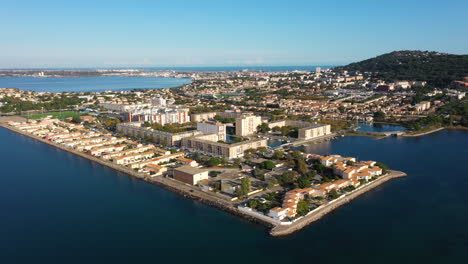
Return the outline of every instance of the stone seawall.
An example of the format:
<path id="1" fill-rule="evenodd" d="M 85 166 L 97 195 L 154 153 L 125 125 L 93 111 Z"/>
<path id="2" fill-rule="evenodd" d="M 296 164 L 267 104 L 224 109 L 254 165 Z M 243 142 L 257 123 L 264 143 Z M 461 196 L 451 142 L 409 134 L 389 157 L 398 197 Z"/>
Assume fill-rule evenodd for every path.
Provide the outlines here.
<path id="1" fill-rule="evenodd" d="M 280 225 L 282 226 L 277 225 L 270 231 L 270 235 L 275 236 L 283 236 L 291 234 L 320 219 L 337 208 L 347 203 L 363 194 L 388 181 L 397 178 L 407 176 L 405 173 L 397 171 L 392 171 L 387 175 L 379 178 L 365 186 L 354 191 L 353 192 L 326 205 L 322 208 L 313 213 L 302 218 L 290 225 L 286 226 Z"/>
<path id="2" fill-rule="evenodd" d="M 63 150 L 77 155 L 81 157 L 95 162 L 138 179 L 155 185 L 162 188 L 173 192 L 184 197 L 200 202 L 209 206 L 214 207 L 234 215 L 242 217 L 249 221 L 261 224 L 270 227 L 274 226 L 273 220 L 270 222 L 264 220 L 242 212 L 229 201 L 224 200 L 215 196 L 215 194 L 207 194 L 204 192 L 194 188 L 192 186 L 179 183 L 174 181 L 174 180 L 161 177 L 150 177 L 127 168 L 82 152 L 71 149 L 22 131 L 10 126 L 2 126 L 9 130 Z"/>
<path id="3" fill-rule="evenodd" d="M 232 202 L 218 197 L 213 193 L 208 194 L 198 189 L 193 186 L 180 183 L 172 179 L 159 176 L 155 177 L 149 177 L 148 175 L 142 174 L 130 169 L 76 150 L 68 148 L 25 132 L 10 126 L 2 126 L 17 133 L 34 139 L 44 143 L 95 162 L 143 181 L 153 184 L 182 196 L 202 203 L 240 217 L 252 222 L 261 224 L 267 227 L 271 228 L 270 235 L 275 236 L 284 236 L 295 232 L 303 228 L 311 223 L 320 219 L 337 208 L 349 202 L 353 199 L 370 190 L 392 179 L 405 176 L 404 172 L 392 171 L 387 175 L 380 178 L 361 188 L 350 193 L 344 197 L 338 199 L 313 213 L 302 218 L 290 225 L 280 225 L 272 218 L 270 222 L 266 217 L 258 217 L 252 214 L 244 212 L 236 207 Z"/>
<path id="4" fill-rule="evenodd" d="M 438 128 L 428 131 L 416 134 L 404 134 L 401 136 L 406 137 L 417 137 L 426 135 L 434 133 L 445 129 L 444 127 L 439 127 L 441 128 Z"/>

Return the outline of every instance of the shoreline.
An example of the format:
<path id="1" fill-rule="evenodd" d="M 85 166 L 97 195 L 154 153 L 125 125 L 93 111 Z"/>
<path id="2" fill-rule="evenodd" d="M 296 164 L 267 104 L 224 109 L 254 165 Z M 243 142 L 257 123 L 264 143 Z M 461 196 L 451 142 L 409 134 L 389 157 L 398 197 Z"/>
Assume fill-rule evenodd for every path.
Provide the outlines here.
<path id="1" fill-rule="evenodd" d="M 216 196 L 216 194 L 208 194 L 200 190 L 193 186 L 180 183 L 172 179 L 159 176 L 153 177 L 138 173 L 128 168 L 101 159 L 73 149 L 68 148 L 17 129 L 7 125 L 0 124 L 0 126 L 13 132 L 36 140 L 59 149 L 76 155 L 80 157 L 123 173 L 129 176 L 157 186 L 176 194 L 218 209 L 236 216 L 238 216 L 248 221 L 261 224 L 269 229 L 268 233 L 275 237 L 288 235 L 296 232 L 316 221 L 320 219 L 337 208 L 345 204 L 380 185 L 392 179 L 407 176 L 404 172 L 389 170 L 390 173 L 377 179 L 358 189 L 344 196 L 331 201 L 316 211 L 311 213 L 289 225 L 281 225 L 275 220 L 266 216 L 261 217 L 238 208 L 236 204 Z"/>
<path id="2" fill-rule="evenodd" d="M 406 137 L 417 137 L 426 135 L 440 131 L 446 129 L 445 127 L 441 127 L 437 128 L 427 131 L 415 134 L 404 134 L 401 136 Z"/>
<path id="3" fill-rule="evenodd" d="M 55 143 L 27 133 L 9 126 L 0 124 L 0 127 L 2 127 L 16 133 L 36 140 L 59 149 L 76 155 L 87 160 L 96 162 L 103 166 L 110 168 L 123 173 L 129 176 L 157 186 L 169 191 L 173 192 L 176 194 L 221 210 L 243 218 L 254 223 L 258 223 L 270 228 L 274 225 L 273 219 L 269 222 L 254 216 L 244 213 L 240 210 L 231 202 L 220 198 L 216 198 L 215 194 L 208 194 L 200 190 L 198 190 L 193 186 L 184 184 L 168 178 L 164 178 L 159 176 L 153 177 L 138 173 L 128 168 L 98 158 L 76 150 L 65 147 Z"/>
<path id="4" fill-rule="evenodd" d="M 407 176 L 405 172 L 390 170 L 388 174 L 377 179 L 367 184 L 362 187 L 355 190 L 346 195 L 331 201 L 322 207 L 317 209 L 311 213 L 298 220 L 290 225 L 277 225 L 270 231 L 270 235 L 278 237 L 283 236 L 289 235 L 298 231 L 316 221 L 320 220 L 328 214 L 332 212 L 336 209 L 348 203 L 357 198 L 363 194 L 368 192 L 377 187 L 393 179 Z"/>

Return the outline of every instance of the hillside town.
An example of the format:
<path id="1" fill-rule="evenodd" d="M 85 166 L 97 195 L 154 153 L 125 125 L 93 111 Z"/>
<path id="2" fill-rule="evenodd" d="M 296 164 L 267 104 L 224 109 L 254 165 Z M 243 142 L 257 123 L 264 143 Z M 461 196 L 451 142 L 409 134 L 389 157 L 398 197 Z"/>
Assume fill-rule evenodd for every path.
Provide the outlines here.
<path id="1" fill-rule="evenodd" d="M 28 111 L 35 111 L 67 109 L 120 111 L 133 115 L 124 117 L 130 121 L 137 120 L 151 121 L 147 116 L 154 114 L 149 107 L 155 97 L 159 105 L 172 105 L 172 111 L 178 112 L 177 108 L 187 109 L 181 122 L 188 121 L 187 116 L 192 113 L 211 112 L 221 110 L 237 109 L 265 115 L 276 115 L 304 120 L 342 120 L 352 122 L 412 122 L 429 116 L 450 103 L 464 101 L 468 76 L 463 80 L 455 81 L 448 87 L 434 87 L 423 81 L 404 80 L 391 82 L 376 79 L 369 73 L 351 72 L 317 68 L 314 72 L 304 71 L 282 72 L 249 71 L 217 72 L 152 72 L 158 76 L 184 78 L 192 78 L 192 83 L 171 89 L 69 93 L 32 92 L 9 88 L 0 88 L 0 111 L 4 113 L 18 113 Z M 453 115 L 454 125 L 466 122 L 461 115 Z"/>

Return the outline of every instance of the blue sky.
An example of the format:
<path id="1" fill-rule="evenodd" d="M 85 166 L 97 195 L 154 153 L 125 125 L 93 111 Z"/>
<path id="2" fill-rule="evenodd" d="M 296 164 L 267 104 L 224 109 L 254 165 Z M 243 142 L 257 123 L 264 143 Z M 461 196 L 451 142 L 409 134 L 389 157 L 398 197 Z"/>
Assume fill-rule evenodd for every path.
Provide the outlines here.
<path id="1" fill-rule="evenodd" d="M 86 1 L 43 1 L 0 0 L 0 68 L 23 67 L 116 67 L 139 66 L 207 66 L 290 65 L 337 65 L 364 59 L 395 50 L 406 49 L 432 50 L 458 54 L 468 54 L 468 0 L 431 1 L 399 0 L 388 1 L 350 0 L 267 1 L 253 0 L 183 1 L 179 0 L 129 1 Z"/>

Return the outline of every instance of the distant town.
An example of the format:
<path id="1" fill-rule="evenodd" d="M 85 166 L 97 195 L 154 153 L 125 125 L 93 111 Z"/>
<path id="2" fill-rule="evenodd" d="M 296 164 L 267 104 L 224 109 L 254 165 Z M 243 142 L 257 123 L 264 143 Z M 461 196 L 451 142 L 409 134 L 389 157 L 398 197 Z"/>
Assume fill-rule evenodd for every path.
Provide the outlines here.
<path id="1" fill-rule="evenodd" d="M 191 78 L 193 83 L 168 89 L 150 90 L 57 93 L 24 91 L 14 88 L 0 88 L 0 102 L 1 120 L 5 127 L 142 179 L 272 227 L 271 235 L 284 235 L 294 232 L 361 194 L 391 179 L 407 175 L 378 161 L 347 157 L 334 153 L 324 156 L 303 151 L 305 145 L 345 136 L 368 136 L 379 138 L 390 136 L 416 136 L 448 128 L 462 128 L 467 126 L 465 90 L 468 85 L 468 77 L 452 82 L 449 87 L 434 87 L 422 80 L 402 80 L 390 82 L 376 79 L 373 74 L 318 68 L 314 71 L 268 72 L 263 71 L 195 72 L 128 70 L 67 71 L 39 70 L 12 70 L 0 72 L 0 76 L 64 77 L 79 76 L 105 76 L 110 75 Z M 395 124 L 406 128 L 402 131 L 376 132 L 357 132 L 358 123 Z"/>

